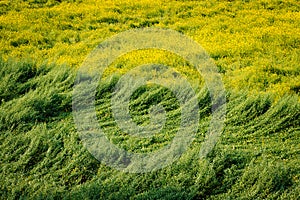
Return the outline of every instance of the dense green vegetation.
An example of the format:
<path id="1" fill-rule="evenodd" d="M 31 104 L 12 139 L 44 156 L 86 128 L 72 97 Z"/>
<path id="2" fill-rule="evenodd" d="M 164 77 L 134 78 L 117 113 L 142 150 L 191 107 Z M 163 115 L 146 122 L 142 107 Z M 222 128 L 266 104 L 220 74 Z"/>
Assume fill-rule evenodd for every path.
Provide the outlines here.
<path id="1" fill-rule="evenodd" d="M 299 194 L 299 130 L 300 104 L 296 95 L 285 96 L 275 103 L 269 95 L 252 96 L 241 94 L 236 95 L 228 93 L 228 111 L 225 129 L 213 152 L 205 160 L 200 160 L 197 155 L 200 149 L 209 120 L 210 112 L 210 102 L 208 93 L 203 90 L 199 100 L 200 112 L 203 117 L 199 124 L 199 130 L 194 141 L 186 153 L 172 165 L 154 172 L 142 174 L 123 173 L 99 163 L 82 145 L 76 131 L 72 116 L 71 103 L 72 87 L 74 80 L 74 71 L 65 66 L 37 66 L 32 62 L 17 62 L 12 60 L 6 61 L 1 60 L 1 104 L 0 108 L 1 154 L 1 197 L 8 198 L 31 197 L 36 198 L 64 198 L 68 199 L 81 198 L 126 199 L 130 197 L 134 199 L 174 199 L 209 198 L 214 199 L 235 198 L 248 199 L 267 198 L 296 199 Z M 123 135 L 115 124 L 108 109 L 112 87 L 117 82 L 118 77 L 108 79 L 98 85 L 99 99 L 96 103 L 100 122 L 111 141 L 124 148 L 133 151 L 142 151 L 154 149 L 170 140 L 170 134 L 176 130 L 178 115 L 174 114 L 169 116 L 165 131 L 159 135 L 138 141 Z M 141 121 L 141 115 L 153 97 L 167 91 L 153 86 L 136 91 L 133 98 L 143 96 L 132 101 L 132 113 L 137 123 L 142 123 L 145 118 Z M 167 111 L 177 110 L 175 97 L 169 94 L 167 99 L 163 99 L 164 95 L 160 95 L 162 103 L 167 107 Z"/>
<path id="2" fill-rule="evenodd" d="M 299 93 L 300 73 L 300 13 L 300 8 L 296 0 L 279 1 L 208 1 L 104 1 L 100 3 L 93 1 L 17 0 L 0 2 L 0 155 L 0 199 L 219 199 L 297 199 L 300 195 L 300 165 L 299 161 L 300 111 Z M 180 109 L 177 98 L 167 89 L 156 85 L 148 85 L 135 90 L 130 102 L 130 113 L 135 123 L 142 125 L 148 124 L 150 119 L 148 111 L 152 104 L 162 104 L 167 112 L 166 125 L 161 132 L 149 138 L 142 138 L 131 137 L 121 131 L 115 122 L 111 111 L 110 102 L 113 89 L 121 76 L 136 66 L 146 63 L 161 63 L 170 66 L 190 80 L 198 95 L 199 115 L 199 129 L 194 140 L 185 153 L 173 164 L 153 172 L 143 173 L 124 173 L 101 163 L 91 155 L 83 145 L 75 126 L 72 111 L 72 93 L 77 70 L 86 55 L 98 44 L 105 39 L 124 30 L 151 26 L 174 29 L 187 35 L 202 45 L 215 61 L 226 87 L 227 109 L 225 125 L 220 139 L 213 150 L 205 159 L 199 159 L 199 153 L 212 115 L 210 96 L 201 79 L 190 65 L 177 56 L 158 50 L 146 50 L 129 53 L 116 60 L 105 72 L 106 77 L 100 81 L 96 95 L 96 110 L 100 125 L 111 142 L 131 152 L 145 152 L 154 151 L 169 143 L 179 126 L 180 120 Z"/>

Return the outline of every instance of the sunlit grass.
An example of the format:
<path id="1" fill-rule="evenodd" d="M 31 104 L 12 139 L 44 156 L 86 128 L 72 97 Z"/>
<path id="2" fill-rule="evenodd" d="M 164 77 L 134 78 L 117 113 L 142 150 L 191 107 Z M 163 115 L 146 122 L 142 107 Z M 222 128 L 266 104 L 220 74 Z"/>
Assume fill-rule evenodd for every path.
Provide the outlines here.
<path id="1" fill-rule="evenodd" d="M 50 62 L 65 63 L 74 67 L 78 68 L 90 51 L 105 39 L 125 30 L 152 26 L 175 29 L 189 36 L 205 48 L 215 61 L 223 74 L 225 85 L 230 89 L 243 89 L 260 92 L 270 92 L 280 97 L 287 93 L 299 93 L 299 69 L 300 22 L 299 5 L 294 1 L 223 1 L 219 2 L 215 1 L 205 2 L 181 1 L 105 1 L 99 2 L 90 1 L 65 1 L 61 3 L 54 1 L 44 1 L 48 3 L 39 3 L 39 1 L 19 1 L 15 4 L 5 0 L 1 5 L 2 14 L 0 18 L 1 24 L 0 52 L 5 59 L 9 57 L 31 58 L 42 64 L 46 60 Z M 285 71 L 296 71 L 296 73 L 279 74 L 275 82 L 274 76 L 263 72 L 270 66 Z M 263 78 L 251 78 L 260 73 Z"/>
<path id="2" fill-rule="evenodd" d="M 299 174 L 300 88 L 300 5 L 296 0 L 232 1 L 183 1 L 167 0 L 119 1 L 71 0 L 61 1 L 49 0 L 5 1 L 0 2 L 0 187 L 0 196 L 5 199 L 33 198 L 38 199 L 194 199 L 297 199 L 299 195 Z M 150 138 L 134 138 L 120 130 L 114 120 L 111 111 L 111 92 L 120 77 L 136 67 L 148 63 L 159 63 L 170 67 L 188 80 L 198 95 L 199 112 L 200 118 L 198 131 L 188 151 L 172 165 L 154 172 L 139 174 L 123 173 L 98 162 L 83 146 L 74 124 L 72 113 L 72 93 L 76 71 L 89 53 L 100 43 L 106 39 L 126 30 L 145 27 L 170 28 L 185 34 L 200 44 L 208 53 L 215 62 L 226 88 L 227 110 L 225 126 L 221 137 L 214 149 L 204 161 L 197 158 L 211 118 L 211 106 L 210 97 L 200 74 L 182 58 L 164 50 L 136 50 L 120 57 L 107 68 L 97 90 L 95 106 L 99 123 L 112 143 L 131 152 L 150 152 L 162 147 L 170 142 L 178 129 L 180 118 L 177 100 L 168 89 L 150 84 L 135 91 L 130 103 L 131 115 L 137 124 L 149 124 L 148 110 L 152 100 L 162 98 L 160 103 L 168 109 L 166 129 Z"/>

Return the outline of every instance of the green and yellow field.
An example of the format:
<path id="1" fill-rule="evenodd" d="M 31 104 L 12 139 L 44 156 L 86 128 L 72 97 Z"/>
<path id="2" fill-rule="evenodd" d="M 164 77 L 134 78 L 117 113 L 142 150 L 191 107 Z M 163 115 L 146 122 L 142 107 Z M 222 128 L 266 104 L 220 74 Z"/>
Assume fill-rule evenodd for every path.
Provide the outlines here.
<path id="1" fill-rule="evenodd" d="M 64 1 L 52 0 L 1 0 L 0 5 L 0 112 L 0 199 L 267 199 L 298 199 L 300 194 L 299 172 L 300 134 L 300 3 L 296 0 L 278 0 L 250 1 L 246 0 L 218 1 L 158 0 L 122 1 L 68 0 Z M 197 155 L 204 140 L 211 116 L 211 106 L 210 97 L 201 77 L 192 66 L 180 57 L 162 50 L 140 50 L 129 53 L 117 59 L 105 72 L 106 78 L 99 83 L 96 102 L 96 110 L 100 125 L 111 142 L 131 152 L 150 152 L 162 147 L 171 141 L 180 123 L 180 110 L 177 99 L 169 91 L 157 86 L 147 86 L 136 92 L 130 106 L 134 122 L 143 125 L 149 123 L 149 116 L 144 115 L 153 103 L 161 103 L 169 113 L 164 129 L 150 138 L 139 139 L 131 137 L 120 130 L 114 120 L 110 105 L 112 89 L 121 76 L 136 66 L 146 63 L 162 63 L 171 67 L 188 79 L 199 94 L 198 100 L 201 118 L 196 136 L 189 148 L 175 163 L 165 168 L 153 172 L 138 174 L 121 172 L 99 162 L 84 148 L 74 124 L 72 112 L 72 93 L 76 73 L 86 57 L 99 43 L 127 29 L 154 27 L 173 29 L 193 39 L 203 47 L 214 61 L 220 73 L 226 90 L 227 110 L 225 125 L 220 139 L 211 153 L 204 159 L 198 159 Z"/>

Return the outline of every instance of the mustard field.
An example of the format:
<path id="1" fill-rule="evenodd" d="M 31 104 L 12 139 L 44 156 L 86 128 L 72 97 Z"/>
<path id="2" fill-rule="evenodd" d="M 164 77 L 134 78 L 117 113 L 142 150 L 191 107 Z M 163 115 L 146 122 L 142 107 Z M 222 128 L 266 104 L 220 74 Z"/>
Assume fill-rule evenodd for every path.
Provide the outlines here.
<path id="1" fill-rule="evenodd" d="M 300 3 L 296 0 L 221 0 L 204 1 L 182 0 L 140 0 L 136 1 L 90 0 L 0 0 L 0 171 L 0 199 L 298 199 L 300 194 L 299 172 L 300 134 Z M 100 79 L 95 96 L 95 110 L 99 124 L 109 141 L 128 152 L 139 153 L 154 152 L 171 142 L 180 126 L 180 103 L 168 89 L 155 85 L 147 85 L 136 90 L 130 100 L 130 113 L 135 123 L 143 127 L 152 123 L 148 113 L 152 105 L 157 104 L 165 108 L 167 120 L 164 127 L 150 138 L 140 138 L 132 137 L 121 129 L 116 121 L 111 104 L 113 89 L 122 76 L 138 66 L 149 63 L 160 63 L 170 67 L 188 80 L 196 92 L 200 118 L 194 140 L 178 160 L 162 169 L 143 173 L 122 172 L 96 159 L 83 144 L 73 116 L 72 98 L 77 73 L 89 54 L 101 43 L 125 31 L 144 28 L 157 28 L 174 30 L 188 37 L 202 46 L 215 64 L 224 85 L 226 98 L 226 117 L 220 138 L 204 160 L 197 157 L 204 141 L 213 115 L 211 97 L 201 74 L 185 59 L 173 53 L 160 49 L 146 49 L 133 51 L 119 57 L 104 71 L 104 79 Z"/>

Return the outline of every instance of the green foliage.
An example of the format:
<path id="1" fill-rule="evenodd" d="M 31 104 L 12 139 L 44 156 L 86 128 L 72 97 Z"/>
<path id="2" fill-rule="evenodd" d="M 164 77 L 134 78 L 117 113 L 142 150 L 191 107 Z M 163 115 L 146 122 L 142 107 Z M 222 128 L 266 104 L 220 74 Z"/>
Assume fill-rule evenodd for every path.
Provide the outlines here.
<path id="1" fill-rule="evenodd" d="M 198 100 L 200 109 L 199 114 L 201 118 L 198 131 L 195 139 L 188 150 L 174 164 L 153 172 L 138 174 L 124 173 L 99 163 L 82 145 L 76 131 L 71 112 L 71 97 L 75 71 L 65 66 L 45 65 L 40 65 L 27 61 L 15 61 L 11 59 L 7 61 L 0 60 L 1 72 L 1 92 L 10 87 L 10 92 L 3 92 L 1 96 L 0 113 L 1 150 L 0 175 L 1 185 L 0 191 L 1 197 L 11 199 L 21 198 L 48 199 L 207 199 L 287 199 L 296 199 L 299 194 L 299 174 L 300 166 L 298 161 L 299 149 L 299 123 L 300 106 L 297 96 L 286 96 L 275 103 L 270 95 L 251 96 L 243 94 L 235 95 L 228 93 L 228 108 L 226 125 L 221 138 L 214 149 L 206 159 L 199 159 L 198 154 L 204 139 L 205 132 L 209 124 L 211 104 L 209 94 L 205 89 L 199 92 Z M 162 133 L 146 139 L 137 141 L 123 134 L 114 123 L 109 110 L 111 94 L 120 76 L 113 76 L 105 78 L 97 87 L 96 108 L 100 124 L 104 129 L 107 136 L 113 138 L 113 143 L 131 151 L 152 151 L 168 143 L 179 125 L 176 102 L 176 98 L 167 90 L 156 85 L 150 85 L 142 87 L 133 94 L 131 101 L 131 111 L 136 120 L 142 123 L 148 121 L 139 113 L 147 113 L 150 102 L 163 103 L 167 110 L 168 118 L 167 127 Z"/>
<path id="2" fill-rule="evenodd" d="M 61 67 L 54 72 L 51 68 L 55 66 L 48 67 L 44 66 L 37 67 L 33 62 L 13 62 L 11 61 L 5 62 L 1 59 L 1 83 L 0 90 L 2 93 L 0 97 L 1 99 L 1 111 L 0 122 L 1 120 L 0 130 L 10 127 L 11 128 L 17 128 L 21 126 L 27 126 L 31 127 L 35 122 L 45 122 L 55 117 L 59 117 L 62 115 L 62 111 L 70 111 L 71 109 L 70 102 L 71 104 L 71 94 L 66 93 L 67 88 L 69 91 L 74 81 L 71 75 L 70 69 L 66 67 Z M 5 109 L 7 113 L 3 115 Z M 47 90 L 44 89 L 48 86 Z"/>

